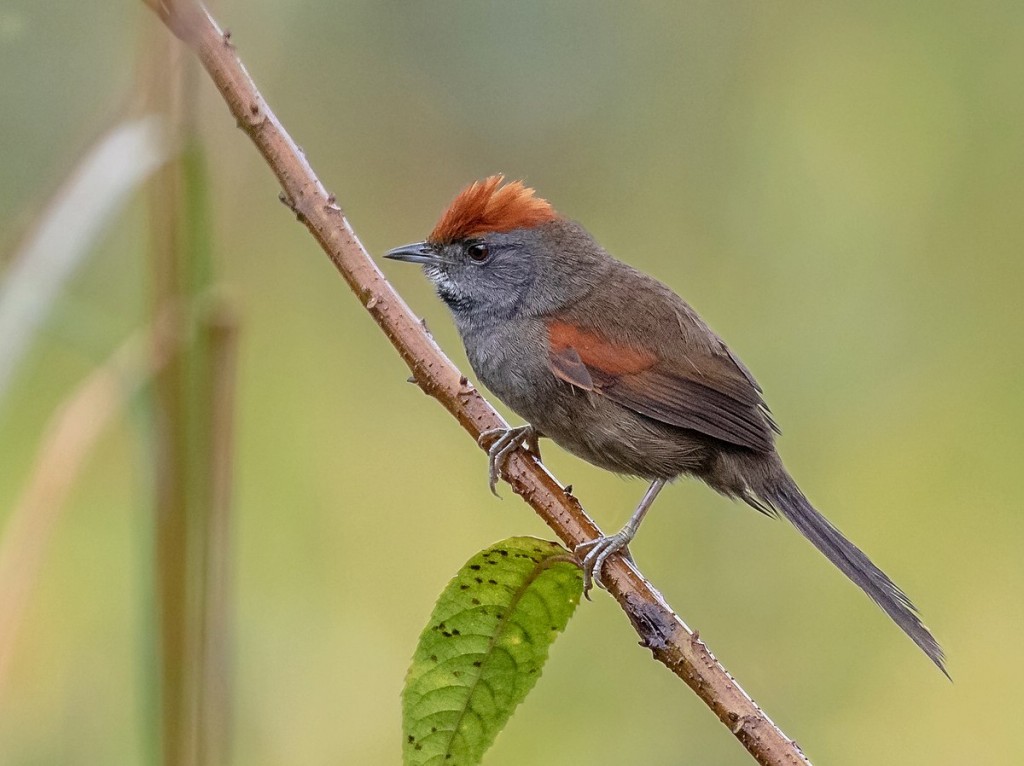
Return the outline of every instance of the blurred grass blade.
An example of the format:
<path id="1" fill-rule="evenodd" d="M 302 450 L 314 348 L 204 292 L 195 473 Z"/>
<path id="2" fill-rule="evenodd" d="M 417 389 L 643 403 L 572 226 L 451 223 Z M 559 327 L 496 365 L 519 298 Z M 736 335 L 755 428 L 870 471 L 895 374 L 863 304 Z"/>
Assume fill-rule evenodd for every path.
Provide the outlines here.
<path id="1" fill-rule="evenodd" d="M 234 421 L 239 324 L 234 311 L 226 300 L 221 299 L 213 304 L 201 321 L 198 343 L 208 351 L 207 373 L 202 382 L 209 389 L 203 394 L 208 403 L 207 437 L 209 444 L 202 467 L 206 480 L 197 544 L 200 550 L 198 597 L 200 601 L 198 623 L 199 640 L 197 678 L 197 764 L 216 766 L 230 763 L 233 702 L 232 685 L 233 667 L 232 632 L 234 603 L 231 584 L 232 544 L 231 514 L 234 453 Z"/>
<path id="2" fill-rule="evenodd" d="M 572 616 L 582 593 L 582 572 L 559 544 L 529 537 L 514 537 L 495 544 L 471 558 L 441 594 L 428 625 L 420 637 L 403 693 L 403 753 L 406 766 L 465 766 L 478 763 L 516 707 L 533 687 L 547 658 L 548 648 Z"/>
<path id="3" fill-rule="evenodd" d="M 29 478 L 0 536 L 0 699 L 15 646 L 17 632 L 45 557 L 48 544 L 59 518 L 64 501 L 99 437 L 122 405 L 166 362 L 166 358 L 154 357 L 147 347 L 147 332 L 131 337 L 102 365 L 89 374 L 71 393 L 54 413 L 48 424 Z"/>
<path id="4" fill-rule="evenodd" d="M 74 172 L 43 211 L 35 228 L 15 254 L 0 288 L 0 401 L 3 396 L 24 353 L 64 284 L 84 258 L 107 223 L 118 213 L 127 197 L 166 159 L 167 153 L 162 135 L 161 120 L 148 116 L 124 122 L 109 131 L 82 160 Z"/>
<path id="5" fill-rule="evenodd" d="M 191 57 L 183 58 L 177 41 L 155 26 L 140 65 L 140 82 L 149 111 L 164 114 L 177 156 L 154 173 L 149 186 L 150 274 L 155 310 L 166 304 L 181 307 L 172 322 L 154 327 L 153 349 L 188 338 L 188 347 L 155 376 L 152 396 L 154 503 L 154 630 L 151 636 L 157 665 L 154 684 L 147 688 L 155 716 L 147 727 L 152 736 L 151 760 L 164 766 L 216 766 L 231 762 L 232 670 L 231 519 L 230 515 L 237 322 L 229 305 L 214 289 L 216 268 L 207 151 L 197 128 L 200 67 Z"/>

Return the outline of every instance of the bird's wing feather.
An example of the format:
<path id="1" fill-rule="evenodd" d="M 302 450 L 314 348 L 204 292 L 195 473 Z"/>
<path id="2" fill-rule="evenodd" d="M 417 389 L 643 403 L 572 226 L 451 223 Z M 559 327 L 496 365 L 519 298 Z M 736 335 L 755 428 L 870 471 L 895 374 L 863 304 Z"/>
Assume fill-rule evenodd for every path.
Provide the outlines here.
<path id="1" fill-rule="evenodd" d="M 739 367 L 723 344 L 720 355 L 696 346 L 675 349 L 670 363 L 655 351 L 637 342 L 618 344 L 596 330 L 562 318 L 551 318 L 547 320 L 549 366 L 555 376 L 581 389 L 592 391 L 634 411 L 664 423 L 693 430 L 728 443 L 759 451 L 771 451 L 773 447 L 772 427 L 758 389 L 744 368 Z"/>

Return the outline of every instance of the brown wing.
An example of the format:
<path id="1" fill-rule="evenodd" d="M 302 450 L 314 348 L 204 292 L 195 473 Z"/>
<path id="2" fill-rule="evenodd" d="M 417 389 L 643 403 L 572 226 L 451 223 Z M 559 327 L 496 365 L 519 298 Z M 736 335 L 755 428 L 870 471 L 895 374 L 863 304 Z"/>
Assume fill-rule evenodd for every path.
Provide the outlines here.
<path id="1" fill-rule="evenodd" d="M 720 356 L 704 352 L 695 360 L 696 351 L 688 352 L 684 367 L 664 363 L 654 351 L 616 344 L 594 331 L 566 322 L 553 319 L 548 321 L 549 359 L 551 370 L 557 377 L 579 388 L 597 393 L 634 411 L 664 423 L 693 430 L 726 442 L 758 451 L 768 452 L 773 449 L 772 425 L 756 385 L 745 369 L 737 364 L 724 345 Z"/>

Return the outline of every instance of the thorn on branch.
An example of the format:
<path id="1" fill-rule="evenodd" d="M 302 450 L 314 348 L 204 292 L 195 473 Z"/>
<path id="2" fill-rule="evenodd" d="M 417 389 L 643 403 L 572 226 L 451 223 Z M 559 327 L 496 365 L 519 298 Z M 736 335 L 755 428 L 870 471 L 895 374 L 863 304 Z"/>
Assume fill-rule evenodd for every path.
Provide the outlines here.
<path id="1" fill-rule="evenodd" d="M 461 376 L 459 382 L 460 389 L 456 396 L 464 400 L 472 397 L 476 392 L 475 386 L 464 376 Z"/>
<path id="2" fill-rule="evenodd" d="M 298 214 L 297 206 L 293 199 L 285 192 L 281 191 L 278 196 L 279 201 L 291 210 L 297 214 Z"/>
<path id="3" fill-rule="evenodd" d="M 430 396 L 430 378 L 429 373 L 423 381 L 417 377 L 417 373 L 415 372 L 407 378 L 407 382 L 415 385 L 426 395 Z"/>
<path id="4" fill-rule="evenodd" d="M 245 132 L 250 133 L 251 129 L 256 128 L 267 122 L 268 118 L 266 113 L 262 109 L 261 102 L 257 99 L 253 99 L 248 104 L 244 112 L 244 117 L 239 117 L 237 122 L 238 126 Z"/>
<path id="5" fill-rule="evenodd" d="M 235 47 L 231 41 L 231 36 L 232 34 L 230 29 L 224 29 L 222 35 L 223 42 L 226 47 L 232 49 Z"/>
<path id="6" fill-rule="evenodd" d="M 738 735 L 751 720 L 749 715 L 738 716 L 734 713 L 730 713 L 729 716 L 733 723 L 733 724 L 730 728 L 734 735 Z"/>
<path id="7" fill-rule="evenodd" d="M 342 212 L 334 194 L 329 194 L 326 202 L 323 207 L 323 210 L 328 213 L 336 213 L 340 214 Z"/>

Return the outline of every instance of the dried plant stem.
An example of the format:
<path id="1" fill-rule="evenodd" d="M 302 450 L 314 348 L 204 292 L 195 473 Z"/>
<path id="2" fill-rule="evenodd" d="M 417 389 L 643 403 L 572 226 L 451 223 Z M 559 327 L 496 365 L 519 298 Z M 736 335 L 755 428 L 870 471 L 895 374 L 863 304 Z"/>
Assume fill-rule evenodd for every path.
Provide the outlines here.
<path id="1" fill-rule="evenodd" d="M 229 584 L 232 423 L 236 326 L 232 312 L 210 292 L 213 264 L 204 149 L 195 130 L 196 81 L 202 76 L 196 62 L 164 34 L 145 50 L 149 76 L 143 82 L 154 111 L 165 114 L 179 149 L 175 159 L 159 171 L 150 187 L 151 272 L 155 307 L 169 303 L 182 307 L 152 333 L 152 344 L 156 353 L 187 338 L 188 343 L 153 380 L 153 412 L 155 547 L 156 656 L 158 664 L 159 760 L 166 766 L 204 766 L 229 762 L 231 709 L 230 684 L 230 644 L 231 604 Z"/>
<path id="2" fill-rule="evenodd" d="M 209 365 L 203 397 L 208 403 L 207 435 L 209 446 L 205 456 L 207 481 L 206 508 L 199 536 L 201 542 L 199 600 L 199 666 L 197 670 L 197 762 L 201 766 L 217 766 L 230 763 L 233 700 L 231 696 L 233 604 L 230 573 L 232 547 L 231 522 L 231 504 L 233 480 L 234 426 L 238 324 L 228 305 L 221 303 L 206 313 L 200 321 L 198 344 L 206 349 Z"/>
<path id="3" fill-rule="evenodd" d="M 154 357 L 148 353 L 143 333 L 129 339 L 103 364 L 90 373 L 65 399 L 50 418 L 25 488 L 12 510 L 0 540 L 0 696 L 3 689 L 14 648 L 17 632 L 66 498 L 97 440 L 124 402 L 167 361 L 167 356 Z"/>
<path id="4" fill-rule="evenodd" d="M 233 45 L 202 5 L 192 0 L 145 0 L 176 35 L 195 52 L 227 103 L 240 128 L 250 137 L 280 182 L 283 199 L 306 226 L 412 371 L 417 384 L 450 412 L 475 440 L 485 430 L 506 426 L 502 418 L 467 381 L 441 351 L 366 253 L 332 195 L 328 194 L 303 155 L 263 99 L 236 54 Z M 605 582 L 654 656 L 685 681 L 761 764 L 808 764 L 800 750 L 759 708 L 638 571 L 616 555 L 606 570 Z M 599 535 L 599 530 L 579 505 L 535 459 L 520 451 L 509 459 L 504 476 L 515 492 L 523 497 L 566 544 L 573 546 Z"/>
<path id="5" fill-rule="evenodd" d="M 33 228 L 16 250 L 0 284 L 0 403 L 4 399 L 7 389 L 45 318 L 59 299 L 61 292 L 74 273 L 89 256 L 97 239 L 138 185 L 167 159 L 161 122 L 151 115 L 117 123 L 91 147 L 43 208 Z"/>
<path id="6" fill-rule="evenodd" d="M 165 766 L 196 766 L 195 690 L 197 647 L 189 601 L 190 559 L 190 537 L 188 464 L 189 362 L 181 354 L 175 355 L 153 380 L 151 401 L 153 428 L 152 458 L 155 487 L 153 504 L 155 629 L 153 633 L 157 671 L 156 730 L 160 762 Z M 182 159 L 178 156 L 154 175 L 148 190 L 150 271 L 153 307 L 169 303 L 180 307 L 166 323 L 154 327 L 151 341 L 154 354 L 180 342 L 190 334 L 191 305 L 182 253 L 185 225 L 182 220 L 184 176 Z M 143 52 L 145 98 L 153 111 L 164 115 L 177 144 L 181 140 L 182 62 L 174 57 L 175 50 L 154 38 Z"/>

